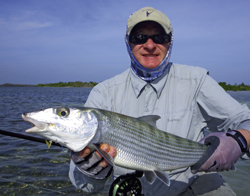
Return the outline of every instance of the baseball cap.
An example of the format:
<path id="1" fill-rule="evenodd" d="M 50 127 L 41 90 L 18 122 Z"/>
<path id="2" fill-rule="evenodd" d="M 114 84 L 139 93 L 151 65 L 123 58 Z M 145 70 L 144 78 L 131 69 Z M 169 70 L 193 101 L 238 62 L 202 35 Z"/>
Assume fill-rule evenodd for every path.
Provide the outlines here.
<path id="1" fill-rule="evenodd" d="M 169 18 L 164 14 L 158 10 L 151 7 L 145 7 L 135 12 L 128 18 L 127 23 L 126 35 L 129 35 L 134 26 L 141 22 L 146 21 L 153 21 L 159 23 L 163 28 L 167 34 L 172 33 L 172 27 Z"/>

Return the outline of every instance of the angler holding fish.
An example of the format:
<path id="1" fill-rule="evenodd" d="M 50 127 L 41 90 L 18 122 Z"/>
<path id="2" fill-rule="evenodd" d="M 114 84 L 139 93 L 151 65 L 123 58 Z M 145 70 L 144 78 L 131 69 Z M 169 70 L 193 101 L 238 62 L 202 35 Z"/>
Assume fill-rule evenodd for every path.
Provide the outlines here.
<path id="1" fill-rule="evenodd" d="M 158 196 L 163 195 L 173 196 L 180 195 L 184 196 L 191 195 L 236 195 L 233 191 L 217 172 L 234 169 L 234 165 L 240 157 L 249 159 L 250 135 L 250 112 L 246 105 L 241 105 L 229 95 L 208 75 L 208 71 L 202 68 L 173 63 L 169 61 L 173 43 L 173 29 L 167 16 L 161 12 L 151 7 L 145 7 L 135 12 L 128 18 L 125 41 L 131 61 L 131 67 L 122 73 L 97 85 L 92 89 L 84 108 L 68 108 L 60 107 L 52 108 L 39 112 L 24 114 L 23 119 L 29 121 L 36 126 L 26 131 L 42 135 L 66 146 L 72 150 L 71 161 L 69 175 L 73 185 L 84 191 L 91 192 L 103 189 L 105 183 L 110 174 L 115 180 L 118 176 L 137 171 L 143 171 L 143 176 L 139 179 L 142 186 L 142 194 Z M 206 136 L 205 130 L 212 132 Z"/>

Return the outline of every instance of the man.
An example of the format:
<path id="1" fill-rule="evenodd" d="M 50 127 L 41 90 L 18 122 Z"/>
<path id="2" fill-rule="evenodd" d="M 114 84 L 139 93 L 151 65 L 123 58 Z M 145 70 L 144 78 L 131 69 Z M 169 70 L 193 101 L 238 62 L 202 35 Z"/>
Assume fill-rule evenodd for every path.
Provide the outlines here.
<path id="1" fill-rule="evenodd" d="M 161 116 L 156 125 L 161 130 L 195 141 L 207 144 L 211 146 L 212 151 L 205 156 L 192 168 L 180 170 L 178 174 L 171 176 L 171 186 L 167 186 L 158 180 L 152 185 L 148 184 L 144 176 L 140 178 L 144 195 L 213 195 L 235 195 L 231 189 L 223 180 L 218 173 L 213 172 L 233 169 L 236 161 L 243 155 L 249 154 L 250 138 L 250 113 L 247 107 L 241 105 L 227 94 L 208 74 L 206 70 L 201 68 L 177 64 L 169 62 L 173 41 L 173 33 L 171 24 L 167 16 L 154 8 L 148 7 L 138 10 L 128 18 L 125 42 L 131 59 L 131 68 L 116 76 L 97 85 L 91 92 L 85 106 L 98 108 L 112 111 L 135 117 L 150 115 L 157 115 Z M 107 178 L 111 172 L 114 177 L 134 171 L 118 167 L 112 168 L 102 157 L 99 153 L 89 148 L 86 148 L 78 153 L 72 153 L 72 159 L 70 167 L 70 179 L 75 186 L 89 192 L 96 191 L 102 189 Z M 101 148 L 113 157 L 117 154 L 113 147 L 102 143 Z M 205 128 L 214 133 L 204 136 Z"/>

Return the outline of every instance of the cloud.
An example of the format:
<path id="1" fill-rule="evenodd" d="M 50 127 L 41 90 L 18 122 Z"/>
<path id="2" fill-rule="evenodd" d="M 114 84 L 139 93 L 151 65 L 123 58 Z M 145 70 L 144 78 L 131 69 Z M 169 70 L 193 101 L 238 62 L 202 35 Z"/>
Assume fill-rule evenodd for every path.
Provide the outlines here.
<path id="1" fill-rule="evenodd" d="M 53 22 L 48 21 L 42 22 L 44 21 L 31 21 L 30 19 L 24 20 L 26 19 L 20 19 L 14 18 L 6 19 L 0 18 L 0 28 L 2 32 L 7 31 L 8 33 L 8 30 L 13 31 L 27 30 L 38 29 L 45 28 L 53 26 Z"/>
<path id="2" fill-rule="evenodd" d="M 22 22 L 18 23 L 13 26 L 15 30 L 27 30 L 36 29 L 49 27 L 53 25 L 53 23 L 51 22 L 46 22 L 42 23 L 38 22 L 26 21 L 27 22 Z"/>

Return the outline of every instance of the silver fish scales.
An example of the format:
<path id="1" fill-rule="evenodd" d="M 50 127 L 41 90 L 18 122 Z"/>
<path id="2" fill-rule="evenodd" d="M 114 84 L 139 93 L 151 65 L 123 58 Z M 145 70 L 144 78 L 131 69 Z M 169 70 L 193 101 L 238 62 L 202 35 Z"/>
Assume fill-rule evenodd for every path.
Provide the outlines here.
<path id="1" fill-rule="evenodd" d="M 115 147 L 117 151 L 117 155 L 114 160 L 116 165 L 141 170 L 139 169 L 148 170 L 155 170 L 159 169 L 165 171 L 169 171 L 190 166 L 195 164 L 201 158 L 208 147 L 199 143 L 179 137 L 169 133 L 164 132 L 143 121 L 143 117 L 138 119 L 107 111 L 94 109 L 91 111 L 95 113 L 108 131 L 100 138 L 100 142 L 109 144 Z"/>
<path id="2" fill-rule="evenodd" d="M 202 144 L 176 136 L 158 129 L 153 125 L 160 116 L 148 116 L 136 118 L 104 110 L 91 108 L 78 108 L 56 107 L 36 112 L 26 113 L 22 115 L 23 119 L 35 125 L 35 126 L 27 130 L 28 133 L 34 133 L 59 143 L 74 151 L 78 152 L 87 146 L 93 145 L 113 166 L 118 166 L 135 170 L 143 171 L 146 178 L 151 185 L 157 177 L 169 186 L 170 183 L 169 176 L 163 171 L 170 171 L 191 166 L 198 162 L 200 158 L 204 155 L 208 147 Z M 116 148 L 117 154 L 113 160 L 95 146 L 95 144 L 106 143 Z"/>

